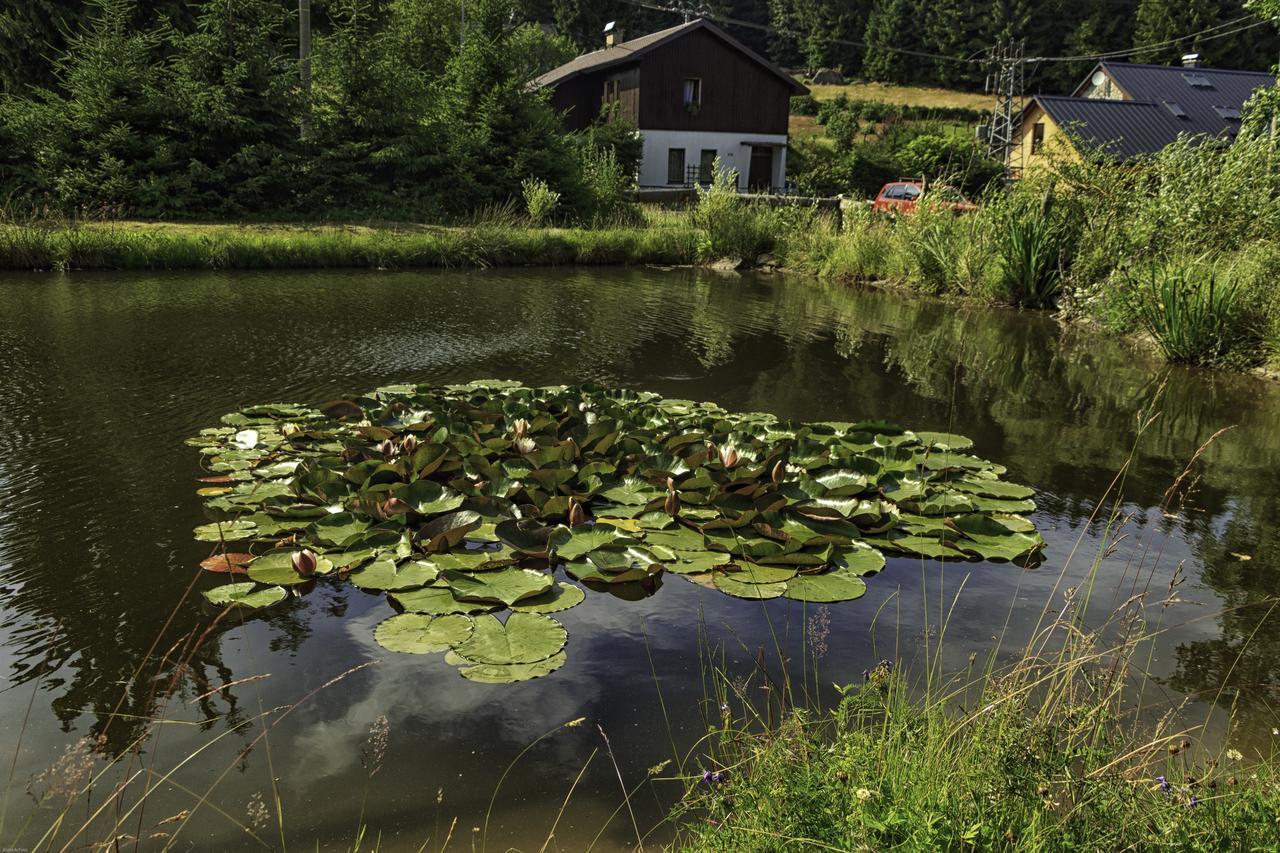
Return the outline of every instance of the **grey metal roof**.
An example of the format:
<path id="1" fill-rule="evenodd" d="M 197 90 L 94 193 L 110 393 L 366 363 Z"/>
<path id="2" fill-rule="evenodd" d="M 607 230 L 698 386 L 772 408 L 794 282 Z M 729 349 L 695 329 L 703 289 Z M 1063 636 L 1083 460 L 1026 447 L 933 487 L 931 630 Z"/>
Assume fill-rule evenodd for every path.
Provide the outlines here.
<path id="1" fill-rule="evenodd" d="M 706 19 L 697 19 L 692 21 L 576 57 L 568 62 L 540 76 L 533 81 L 533 87 L 540 88 L 556 85 L 585 73 L 628 63 L 636 60 L 643 54 L 663 44 L 697 29 L 705 29 L 782 79 L 798 94 L 806 94 L 809 90 L 776 65 L 753 51 Z"/>
<path id="2" fill-rule="evenodd" d="M 1241 123 L 1233 111 L 1239 111 L 1257 87 L 1275 84 L 1275 78 L 1269 73 L 1210 68 L 1101 62 L 1076 92 L 1084 90 L 1093 74 L 1101 70 L 1111 78 L 1129 100 L 1111 100 L 1079 97 L 1039 96 L 1033 99 L 1059 124 L 1066 127 L 1091 148 L 1121 160 L 1158 151 L 1184 134 L 1197 137 L 1234 139 Z"/>
<path id="3" fill-rule="evenodd" d="M 1177 139 L 1180 132 L 1187 132 L 1186 120 L 1177 118 L 1161 104 L 1144 101 L 1127 101 L 1059 96 L 1036 96 L 1032 102 L 1039 105 L 1059 126 L 1078 139 L 1093 152 L 1124 160 L 1141 154 L 1154 153 Z M 1218 119 L 1218 131 L 1222 130 L 1223 120 Z"/>

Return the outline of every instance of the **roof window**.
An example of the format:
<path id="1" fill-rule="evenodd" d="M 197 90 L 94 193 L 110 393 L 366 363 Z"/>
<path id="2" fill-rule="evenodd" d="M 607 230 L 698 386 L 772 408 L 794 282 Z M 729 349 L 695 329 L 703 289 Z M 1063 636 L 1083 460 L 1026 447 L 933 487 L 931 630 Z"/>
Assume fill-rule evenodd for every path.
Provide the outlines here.
<path id="1" fill-rule="evenodd" d="M 1214 88 L 1208 77 L 1201 73 L 1185 72 L 1181 75 L 1188 84 L 1194 88 Z"/>
<path id="2" fill-rule="evenodd" d="M 1240 109 L 1232 107 L 1220 106 L 1214 106 L 1213 109 L 1222 119 L 1229 121 L 1237 121 L 1241 120 L 1242 114 Z"/>
<path id="3" fill-rule="evenodd" d="M 1166 109 L 1174 116 L 1178 118 L 1186 118 L 1189 116 L 1186 112 L 1178 103 L 1166 101 L 1162 103 Z"/>

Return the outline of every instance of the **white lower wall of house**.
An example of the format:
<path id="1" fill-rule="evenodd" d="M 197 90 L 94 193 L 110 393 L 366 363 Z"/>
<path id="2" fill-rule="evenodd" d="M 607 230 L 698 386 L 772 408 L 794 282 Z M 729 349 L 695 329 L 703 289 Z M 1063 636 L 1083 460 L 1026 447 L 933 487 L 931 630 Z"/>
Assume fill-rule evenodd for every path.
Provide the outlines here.
<path id="1" fill-rule="evenodd" d="M 774 149 L 772 183 L 774 187 L 783 187 L 786 175 L 786 135 L 761 134 L 737 132 L 733 133 L 641 129 L 643 140 L 643 150 L 638 181 L 640 186 L 645 188 L 681 185 L 683 181 L 674 184 L 668 181 L 668 155 L 671 148 L 684 148 L 686 168 L 699 166 L 702 151 L 708 149 L 715 150 L 723 168 L 738 172 L 738 189 L 746 190 L 752 150 L 751 142 L 783 146 Z"/>

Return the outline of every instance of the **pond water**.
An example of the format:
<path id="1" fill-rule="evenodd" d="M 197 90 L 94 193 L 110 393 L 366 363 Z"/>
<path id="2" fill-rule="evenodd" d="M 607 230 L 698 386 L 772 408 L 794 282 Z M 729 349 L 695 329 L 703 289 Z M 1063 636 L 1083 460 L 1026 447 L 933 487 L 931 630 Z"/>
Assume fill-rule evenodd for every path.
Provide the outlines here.
<path id="1" fill-rule="evenodd" d="M 386 849 L 437 849 L 451 830 L 452 849 L 540 849 L 572 788 L 549 850 L 624 849 L 657 823 L 681 786 L 664 780 L 641 786 L 649 767 L 688 749 L 706 727 L 704 651 L 720 647 L 730 677 L 748 677 L 762 647 L 776 679 L 778 647 L 798 666 L 808 613 L 796 601 L 746 602 L 668 576 L 651 597 L 595 595 L 558 617 L 569 629 L 568 664 L 549 677 L 503 687 L 467 682 L 438 656 L 393 655 L 373 643 L 372 627 L 392 612 L 384 597 L 321 584 L 304 597 L 253 615 L 217 616 L 196 592 L 221 582 L 196 569 L 209 550 L 190 535 L 203 518 L 195 488 L 198 454 L 181 440 L 242 405 L 281 400 L 312 403 L 390 383 L 510 378 L 529 384 L 598 382 L 805 420 L 891 419 L 907 427 L 963 433 L 1018 481 L 1040 490 L 1035 521 L 1049 544 L 1041 568 L 892 559 L 862 599 L 831 606 L 820 681 L 849 683 L 882 657 L 918 668 L 948 612 L 943 667 L 963 671 L 970 653 L 1020 649 L 1048 602 L 1085 578 L 1104 531 L 1090 516 L 1131 453 L 1122 493 L 1130 534 L 1103 558 L 1092 604 L 1099 618 L 1137 589 L 1162 600 L 1181 565 L 1176 604 L 1157 608 L 1163 629 L 1150 664 L 1164 702 L 1192 698 L 1187 712 L 1243 748 L 1268 748 L 1280 698 L 1280 620 L 1260 621 L 1280 587 L 1280 387 L 1247 377 L 1166 369 L 1119 342 L 1034 315 L 959 307 L 800 279 L 655 270 L 556 269 L 402 273 L 116 274 L 0 278 L 0 673 L 0 762 L 12 764 L 0 844 L 30 845 L 51 822 L 60 781 L 72 777 L 86 736 L 99 757 L 123 751 L 146 730 L 155 734 L 122 772 L 155 771 L 157 793 L 118 830 L 145 838 L 142 848 L 260 849 L 240 825 L 278 788 L 290 847 L 336 849 L 353 843 L 361 815 Z M 1200 447 L 1225 426 L 1196 462 L 1188 506 L 1162 513 L 1164 493 Z M 389 748 L 371 777 L 369 729 L 385 715 Z M 69 841 L 102 798 L 69 813 L 57 846 Z M 260 739 L 262 714 L 305 700 Z M 1238 721 L 1229 733 L 1213 702 L 1238 705 Z M 543 733 L 580 716 L 586 722 L 551 735 L 514 760 Z M 207 796 L 188 823 L 161 822 Z M 115 811 L 88 834 L 99 838 L 117 819 Z M 280 845 L 271 825 L 257 830 L 266 845 Z M 626 811 L 619 778 L 637 791 Z M 37 777 L 71 747 L 56 772 Z M 1159 415 L 1138 435 L 1143 413 Z M 177 698 L 156 699 L 173 682 Z"/>

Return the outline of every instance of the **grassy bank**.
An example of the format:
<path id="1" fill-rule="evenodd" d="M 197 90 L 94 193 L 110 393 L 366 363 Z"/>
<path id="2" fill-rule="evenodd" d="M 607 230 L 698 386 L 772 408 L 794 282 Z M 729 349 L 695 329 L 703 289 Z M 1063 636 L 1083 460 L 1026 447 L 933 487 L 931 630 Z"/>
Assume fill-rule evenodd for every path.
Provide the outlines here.
<path id="1" fill-rule="evenodd" d="M 828 613 L 811 610 L 805 623 L 803 656 L 758 658 L 755 673 L 734 678 L 713 651 L 706 660 L 708 725 L 682 800 L 673 813 L 680 851 L 938 850 L 1068 851 L 1073 850 L 1273 850 L 1280 835 L 1280 761 L 1275 738 L 1260 740 L 1236 725 L 1238 706 L 1222 693 L 1196 697 L 1220 709 L 1203 710 L 1175 693 L 1153 672 L 1162 635 L 1177 628 L 1170 607 L 1179 602 L 1183 567 L 1163 558 L 1166 534 L 1124 515 L 1121 490 L 1133 456 L 1097 505 L 1100 543 L 1081 582 L 1068 557 L 1024 642 L 1005 638 L 1015 610 L 1029 606 L 1013 597 L 1008 614 L 991 613 L 993 625 L 1003 624 L 992 647 L 957 667 L 946 667 L 950 615 L 965 592 L 920 591 L 922 606 L 938 618 L 920 637 L 893 637 L 889 643 L 911 659 L 908 669 L 886 659 L 866 670 L 861 683 L 837 688 L 837 701 L 824 707 L 812 699 L 824 681 L 821 668 L 827 649 Z M 1103 586 L 1103 561 L 1126 539 L 1144 567 L 1117 589 Z M 1174 514 L 1194 511 L 1195 458 L 1169 488 L 1161 509 Z M 1246 654 L 1242 646 L 1221 662 L 1230 672 Z M 888 611 L 871 620 L 872 635 L 879 620 L 894 621 Z M 932 578 L 933 563 L 921 567 Z"/>
<path id="2" fill-rule="evenodd" d="M 342 227 L 187 225 L 124 222 L 77 225 L 19 224 L 0 225 L 0 270 L 182 270 L 359 268 L 396 269 L 431 267 L 591 264 L 688 264 L 697 260 L 698 234 L 693 228 L 676 223 L 655 223 L 649 227 L 534 229 L 511 224 L 487 223 L 454 227 Z"/>

